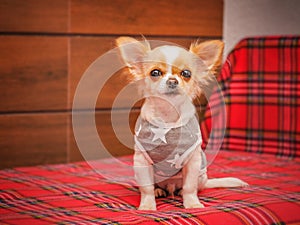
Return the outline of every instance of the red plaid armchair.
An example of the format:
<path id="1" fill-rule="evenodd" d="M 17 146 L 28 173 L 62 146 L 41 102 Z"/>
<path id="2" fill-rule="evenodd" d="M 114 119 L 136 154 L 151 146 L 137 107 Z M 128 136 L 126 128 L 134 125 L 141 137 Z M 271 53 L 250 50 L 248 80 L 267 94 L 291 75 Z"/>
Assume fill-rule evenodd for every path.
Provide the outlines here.
<path id="1" fill-rule="evenodd" d="M 291 158 L 300 157 L 300 121 L 299 117 L 300 113 L 300 56 L 299 37 L 269 37 L 267 38 L 251 38 L 241 41 L 235 48 L 228 57 L 223 67 L 219 80 L 226 105 L 227 121 L 226 132 L 223 142 L 222 149 L 261 153 L 270 153 L 279 156 L 286 156 Z M 210 121 L 205 121 L 204 127 L 204 131 L 208 132 L 210 129 Z M 206 117 L 210 120 L 209 110 Z M 218 107 L 217 103 L 211 107 Z"/>
<path id="2" fill-rule="evenodd" d="M 8 169 L 0 171 L 0 224 L 174 224 L 249 225 L 293 225 L 300 224 L 300 143 L 300 37 L 263 37 L 242 40 L 229 55 L 219 78 L 221 89 L 226 105 L 227 124 L 221 150 L 208 169 L 209 177 L 235 176 L 244 180 L 251 185 L 245 188 L 208 189 L 199 193 L 200 200 L 206 207 L 202 209 L 184 209 L 180 197 L 157 199 L 158 211 L 136 211 L 140 196 L 132 175 L 132 167 L 113 166 L 123 178 L 117 182 L 105 179 L 85 162 L 69 164 Z M 204 138 L 207 142 L 209 136 L 214 138 L 219 135 L 210 135 L 213 110 L 208 109 L 205 118 L 201 124 Z M 93 163 L 104 174 L 110 175 L 112 169 L 111 160 L 105 159 Z M 130 165 L 133 157 L 129 156 L 119 159 Z M 218 101 L 211 101 L 210 108 L 219 107 Z"/>

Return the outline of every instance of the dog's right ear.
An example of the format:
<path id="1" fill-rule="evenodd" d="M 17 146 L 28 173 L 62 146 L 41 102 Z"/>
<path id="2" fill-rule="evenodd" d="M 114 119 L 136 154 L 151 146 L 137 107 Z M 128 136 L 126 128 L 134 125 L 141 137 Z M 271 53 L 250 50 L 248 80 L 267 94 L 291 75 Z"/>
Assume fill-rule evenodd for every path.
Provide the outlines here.
<path id="1" fill-rule="evenodd" d="M 190 47 L 190 51 L 198 56 L 206 65 L 208 70 L 214 74 L 216 74 L 218 69 L 221 67 L 222 62 L 222 58 L 224 46 L 224 42 L 217 40 L 210 40 L 212 41 L 207 41 L 200 43 L 196 42 L 191 45 Z"/>
<path id="2" fill-rule="evenodd" d="M 116 39 L 116 44 L 119 48 L 120 54 L 122 59 L 131 72 L 136 75 L 140 74 L 141 64 L 143 61 L 145 55 L 150 49 L 150 45 L 146 40 L 142 41 L 139 41 L 133 38 L 129 37 L 118 37 L 120 38 Z"/>

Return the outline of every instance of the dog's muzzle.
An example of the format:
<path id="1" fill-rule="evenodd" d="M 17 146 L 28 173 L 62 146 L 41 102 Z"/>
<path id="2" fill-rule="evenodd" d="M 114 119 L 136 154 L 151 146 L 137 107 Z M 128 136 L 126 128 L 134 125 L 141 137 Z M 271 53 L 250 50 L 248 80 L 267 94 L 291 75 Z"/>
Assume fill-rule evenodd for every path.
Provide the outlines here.
<path id="1" fill-rule="evenodd" d="M 168 88 L 173 89 L 175 89 L 178 85 L 178 80 L 175 78 L 170 78 L 166 81 L 166 85 L 167 83 Z"/>

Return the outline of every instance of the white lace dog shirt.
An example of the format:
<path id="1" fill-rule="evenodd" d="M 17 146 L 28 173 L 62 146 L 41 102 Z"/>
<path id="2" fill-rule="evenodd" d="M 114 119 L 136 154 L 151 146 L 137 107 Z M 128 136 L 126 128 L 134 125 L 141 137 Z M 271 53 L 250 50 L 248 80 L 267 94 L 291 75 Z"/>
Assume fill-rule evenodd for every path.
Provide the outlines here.
<path id="1" fill-rule="evenodd" d="M 172 128 L 168 127 L 158 127 L 139 117 L 135 127 L 135 142 L 137 150 L 142 151 L 150 164 L 153 165 L 155 175 L 157 176 L 169 178 L 175 175 L 180 171 L 191 154 L 202 142 L 202 138 L 197 118 L 194 116 L 185 124 L 181 126 Z M 206 166 L 207 164 L 205 155 L 203 151 L 201 151 L 202 155 L 202 161 L 200 170 L 202 175 L 206 170 Z"/>

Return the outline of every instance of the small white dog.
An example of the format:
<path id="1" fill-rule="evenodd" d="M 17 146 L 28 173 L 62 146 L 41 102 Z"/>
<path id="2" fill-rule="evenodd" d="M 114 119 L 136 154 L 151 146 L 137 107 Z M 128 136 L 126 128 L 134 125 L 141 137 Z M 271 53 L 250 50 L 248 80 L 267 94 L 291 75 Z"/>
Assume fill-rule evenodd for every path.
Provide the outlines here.
<path id="1" fill-rule="evenodd" d="M 222 187 L 241 187 L 248 184 L 236 178 L 226 178 L 208 179 L 206 171 L 206 160 L 205 155 L 201 148 L 202 139 L 198 121 L 195 115 L 195 108 L 193 101 L 201 92 L 202 87 L 208 84 L 208 81 L 217 68 L 221 66 L 223 47 L 223 41 L 209 41 L 201 43 L 197 42 L 191 45 L 189 51 L 176 46 L 166 45 L 151 49 L 149 42 L 145 40 L 141 42 L 129 37 L 120 37 L 116 41 L 121 57 L 130 70 L 132 81 L 140 80 L 139 87 L 145 99 L 140 116 L 137 121 L 135 131 L 135 144 L 134 165 L 135 175 L 141 193 L 140 210 L 156 210 L 155 197 L 164 197 L 168 195 L 180 194 L 183 198 L 183 204 L 185 208 L 200 208 L 205 207 L 200 202 L 197 195 L 198 191 L 205 188 Z"/>

